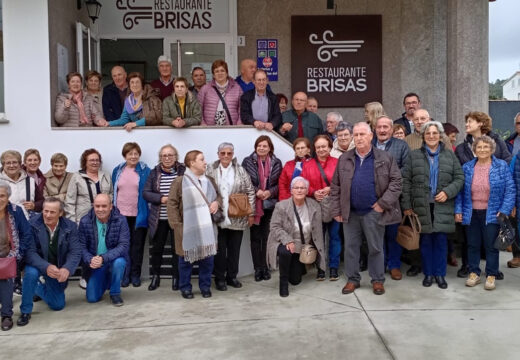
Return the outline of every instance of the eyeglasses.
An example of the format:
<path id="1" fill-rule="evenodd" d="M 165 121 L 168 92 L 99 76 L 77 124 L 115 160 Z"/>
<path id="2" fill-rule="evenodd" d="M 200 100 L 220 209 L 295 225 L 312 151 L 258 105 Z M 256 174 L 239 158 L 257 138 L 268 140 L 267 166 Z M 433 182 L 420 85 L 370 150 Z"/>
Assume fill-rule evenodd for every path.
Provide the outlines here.
<path id="1" fill-rule="evenodd" d="M 337 138 L 347 138 L 352 136 L 349 134 L 339 134 L 338 133 Z"/>
<path id="2" fill-rule="evenodd" d="M 296 190 L 298 191 L 301 190 L 307 190 L 307 188 L 305 187 L 296 187 L 296 186 L 291 189 Z"/>
<path id="3" fill-rule="evenodd" d="M 520 122 L 516 122 L 515 125 L 520 125 Z"/>
<path id="4" fill-rule="evenodd" d="M 177 156 L 174 154 L 164 154 L 160 156 L 162 157 L 160 158 L 173 158 Z"/>
<path id="5" fill-rule="evenodd" d="M 5 162 L 4 165 L 7 166 L 12 166 L 17 165 L 20 163 L 17 161 L 13 161 L 9 162 Z"/>
<path id="6" fill-rule="evenodd" d="M 412 105 L 416 105 L 419 103 L 416 101 L 412 101 L 414 102 L 405 102 L 406 107 L 407 106 Z"/>
<path id="7" fill-rule="evenodd" d="M 98 159 L 89 159 L 88 162 L 91 163 L 98 163 L 101 161 Z"/>
<path id="8" fill-rule="evenodd" d="M 231 156 L 235 153 L 233 152 L 225 152 L 221 151 L 220 153 L 219 151 L 219 155 L 224 156 Z"/>

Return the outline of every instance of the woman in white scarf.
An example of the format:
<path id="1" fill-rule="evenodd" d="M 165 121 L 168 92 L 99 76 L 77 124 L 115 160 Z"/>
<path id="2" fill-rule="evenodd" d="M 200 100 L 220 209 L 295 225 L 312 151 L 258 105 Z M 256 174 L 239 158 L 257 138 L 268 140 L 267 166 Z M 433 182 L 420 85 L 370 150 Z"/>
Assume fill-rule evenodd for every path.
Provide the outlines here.
<path id="1" fill-rule="evenodd" d="M 218 186 L 220 195 L 222 196 L 225 220 L 218 224 L 218 250 L 215 259 L 215 267 L 214 271 L 216 288 L 220 291 L 227 291 L 227 285 L 237 288 L 243 287 L 241 283 L 236 277 L 238 273 L 241 242 L 242 242 L 243 231 L 252 225 L 254 220 L 254 212 L 248 216 L 229 218 L 228 214 L 229 204 L 229 195 L 238 193 L 247 195 L 251 208 L 254 209 L 255 205 L 255 191 L 248 174 L 234 157 L 234 148 L 233 144 L 225 142 L 219 145 L 217 154 L 219 159 L 209 166 L 206 171 L 207 176 L 213 178 Z"/>

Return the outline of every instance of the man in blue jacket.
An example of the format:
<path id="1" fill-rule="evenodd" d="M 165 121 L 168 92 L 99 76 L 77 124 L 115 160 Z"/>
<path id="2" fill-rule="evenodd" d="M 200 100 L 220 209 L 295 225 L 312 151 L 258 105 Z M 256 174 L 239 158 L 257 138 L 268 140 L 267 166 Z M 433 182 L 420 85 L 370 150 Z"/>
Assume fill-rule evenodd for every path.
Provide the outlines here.
<path id="1" fill-rule="evenodd" d="M 126 219 L 117 209 L 113 207 L 110 197 L 106 194 L 99 194 L 95 197 L 93 209 L 79 221 L 79 237 L 82 247 L 82 261 L 91 268 L 91 274 L 87 284 L 86 295 L 88 302 L 99 302 L 106 290 L 110 288 L 110 296 L 113 306 L 123 306 L 120 286 L 127 262 L 130 235 Z"/>
<path id="2" fill-rule="evenodd" d="M 21 315 L 17 322 L 17 326 L 24 326 L 29 323 L 33 307 L 33 299 L 35 295 L 46 302 L 51 309 L 57 311 L 65 308 L 65 289 L 67 285 L 69 276 L 73 274 L 80 261 L 81 255 L 81 247 L 78 237 L 76 224 L 64 217 L 63 204 L 58 198 L 50 197 L 43 202 L 43 212 L 31 218 L 30 222 L 32 233 L 32 237 L 25 254 L 26 265 L 23 280 L 22 300 L 20 307 Z M 39 281 L 40 276 L 44 278 L 44 283 Z"/>

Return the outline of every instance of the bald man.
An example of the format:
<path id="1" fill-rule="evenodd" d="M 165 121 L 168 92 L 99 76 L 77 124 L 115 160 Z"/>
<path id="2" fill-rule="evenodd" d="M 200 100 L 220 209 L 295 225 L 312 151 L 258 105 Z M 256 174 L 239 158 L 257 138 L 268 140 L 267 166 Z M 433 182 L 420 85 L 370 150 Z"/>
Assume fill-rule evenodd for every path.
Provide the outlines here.
<path id="1" fill-rule="evenodd" d="M 244 93 L 250 90 L 255 89 L 255 85 L 253 81 L 254 79 L 254 75 L 257 69 L 257 65 L 254 59 L 244 59 L 241 63 L 240 69 L 241 75 L 235 79 L 242 89 Z M 272 91 L 268 83 L 267 90 Z"/>
<path id="2" fill-rule="evenodd" d="M 99 302 L 106 290 L 110 288 L 110 298 L 113 306 L 123 306 L 121 295 L 120 283 L 124 273 L 128 258 L 130 235 L 127 221 L 112 204 L 110 197 L 106 194 L 98 194 L 94 200 L 93 208 L 81 219 L 78 232 L 80 241 L 82 245 L 82 261 L 90 267 L 91 275 L 87 283 L 86 296 L 88 302 Z"/>
<path id="3" fill-rule="evenodd" d="M 124 101 L 128 93 L 127 73 L 123 67 L 116 65 L 111 69 L 111 74 L 113 82 L 110 84 L 104 87 L 102 100 L 103 112 L 107 121 L 119 119 L 123 110 Z"/>
<path id="4" fill-rule="evenodd" d="M 421 133 L 421 129 L 424 124 L 429 121 L 433 120 L 426 109 L 418 109 L 414 111 L 413 118 L 413 124 L 414 132 L 406 136 L 405 141 L 408 145 L 411 150 L 421 149 L 423 143 L 423 139 Z M 449 138 L 443 133 L 441 136 L 441 141 L 445 146 L 449 150 L 453 151 Z"/>
<path id="5" fill-rule="evenodd" d="M 285 111 L 282 115 L 282 125 L 279 132 L 292 143 L 297 137 L 306 137 L 312 143 L 315 136 L 324 133 L 323 121 L 314 113 L 306 111 L 307 99 L 307 95 L 303 92 L 296 92 L 292 98 L 292 109 Z"/>

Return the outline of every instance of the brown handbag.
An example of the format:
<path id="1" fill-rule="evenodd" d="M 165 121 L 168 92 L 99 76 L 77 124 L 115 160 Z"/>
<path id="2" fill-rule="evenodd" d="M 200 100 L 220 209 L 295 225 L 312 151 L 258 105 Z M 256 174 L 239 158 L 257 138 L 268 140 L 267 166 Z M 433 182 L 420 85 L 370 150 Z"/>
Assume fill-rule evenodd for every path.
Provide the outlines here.
<path id="1" fill-rule="evenodd" d="M 16 257 L 0 257 L 0 280 L 5 280 L 17 277 L 16 276 L 17 268 Z M 9 248 L 12 249 L 14 248 L 13 240 L 12 239 L 10 225 L 6 214 L 6 220 L 7 230 L 9 241 Z M 9 252 L 8 250 L 7 256 Z"/>
<path id="2" fill-rule="evenodd" d="M 402 247 L 408 250 L 414 250 L 419 249 L 420 239 L 421 225 L 417 214 L 410 215 L 405 215 L 402 220 L 399 226 L 396 240 Z M 407 218 L 409 221 L 410 225 L 404 223 Z"/>
<path id="3" fill-rule="evenodd" d="M 239 218 L 251 215 L 253 212 L 247 194 L 239 193 L 229 194 L 229 199 L 228 216 L 231 218 Z"/>

